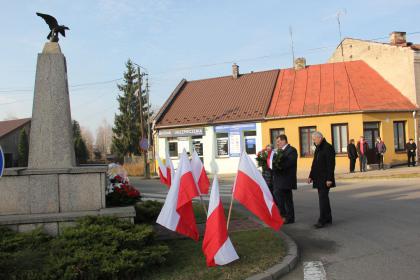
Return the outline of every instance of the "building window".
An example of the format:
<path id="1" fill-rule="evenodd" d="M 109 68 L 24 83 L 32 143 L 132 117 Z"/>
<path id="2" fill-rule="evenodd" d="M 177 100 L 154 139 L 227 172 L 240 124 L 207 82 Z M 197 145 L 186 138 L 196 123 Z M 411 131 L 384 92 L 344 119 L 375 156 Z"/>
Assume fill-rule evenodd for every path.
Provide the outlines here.
<path id="1" fill-rule="evenodd" d="M 247 154 L 256 154 L 256 131 L 244 131 L 244 135 L 245 149 Z"/>
<path id="2" fill-rule="evenodd" d="M 348 137 L 348 124 L 333 124 L 332 127 L 332 142 L 336 153 L 343 153 L 341 154 L 347 153 Z"/>
<path id="3" fill-rule="evenodd" d="M 312 156 L 314 152 L 312 140 L 312 133 L 316 132 L 316 127 L 314 126 L 310 126 L 312 127 L 301 127 L 299 128 L 300 140 L 300 151 L 301 157 L 305 157 Z"/>
<path id="4" fill-rule="evenodd" d="M 229 154 L 229 144 L 228 133 L 216 133 L 216 142 L 217 152 L 217 156 L 222 157 L 227 157 Z"/>
<path id="5" fill-rule="evenodd" d="M 395 151 L 404 151 L 405 149 L 406 138 L 405 137 L 405 121 L 396 121 L 392 124 L 394 124 L 394 145 Z"/>
<path id="6" fill-rule="evenodd" d="M 282 135 L 280 134 L 285 134 L 285 129 L 283 128 L 273 128 L 275 129 L 270 129 L 270 141 L 272 142 L 270 142 L 273 146 L 274 148 L 276 145 L 276 140 L 277 136 Z"/>
<path id="7" fill-rule="evenodd" d="M 197 153 L 200 158 L 204 157 L 203 156 L 203 146 L 202 137 L 200 136 L 192 136 L 192 142 L 193 148 Z"/>
<path id="8" fill-rule="evenodd" d="M 168 138 L 169 152 L 170 157 L 178 157 L 178 143 L 177 138 Z"/>

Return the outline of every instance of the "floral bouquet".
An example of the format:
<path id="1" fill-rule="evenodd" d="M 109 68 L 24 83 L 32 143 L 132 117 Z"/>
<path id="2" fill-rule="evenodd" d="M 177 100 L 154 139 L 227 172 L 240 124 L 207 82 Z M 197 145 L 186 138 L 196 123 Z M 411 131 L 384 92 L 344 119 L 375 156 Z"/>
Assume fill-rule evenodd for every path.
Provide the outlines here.
<path id="1" fill-rule="evenodd" d="M 267 164 L 268 152 L 266 149 L 260 150 L 257 154 L 256 160 L 259 167 L 262 167 L 263 171 L 264 170 L 268 168 Z"/>
<path id="2" fill-rule="evenodd" d="M 106 202 L 107 206 L 120 206 L 131 205 L 135 203 L 140 200 L 141 196 L 139 191 L 133 187 L 130 183 L 127 175 L 127 171 L 121 166 L 112 162 L 108 167 L 108 171 L 107 174 L 109 179 L 109 183 L 106 188 Z"/>
<path id="3" fill-rule="evenodd" d="M 281 149 L 277 149 L 275 154 L 274 155 L 272 164 L 273 166 L 273 170 L 278 170 L 278 171 L 282 170 L 281 163 L 281 162 L 283 155 L 283 150 Z"/>

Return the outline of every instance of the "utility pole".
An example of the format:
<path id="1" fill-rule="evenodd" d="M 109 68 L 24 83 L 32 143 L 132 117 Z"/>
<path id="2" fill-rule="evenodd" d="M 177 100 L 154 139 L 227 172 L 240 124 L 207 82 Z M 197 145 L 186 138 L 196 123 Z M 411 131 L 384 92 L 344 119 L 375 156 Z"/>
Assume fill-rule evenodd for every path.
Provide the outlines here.
<path id="1" fill-rule="evenodd" d="M 291 42 L 292 59 L 292 68 L 294 68 L 295 58 L 294 49 L 293 34 L 292 30 L 292 26 L 289 26 L 289 31 Z"/>
<path id="2" fill-rule="evenodd" d="M 139 103 L 140 129 L 140 137 L 142 141 L 145 137 L 143 121 L 143 110 L 142 89 L 142 79 L 143 75 L 141 74 L 140 67 L 141 66 L 137 65 L 138 79 L 138 93 Z M 148 158 L 148 149 L 146 149 L 145 148 L 143 157 L 144 159 L 144 174 L 145 178 L 150 178 L 150 168 Z"/>
<path id="3" fill-rule="evenodd" d="M 147 123 L 147 127 L 148 143 L 149 147 L 151 147 L 152 140 L 151 133 L 150 113 L 150 103 L 149 88 L 148 77 L 146 77 L 146 89 L 147 107 L 147 120 L 146 118 Z M 150 150 L 148 151 L 151 152 L 153 162 L 155 162 L 153 157 L 154 153 Z M 148 157 L 149 171 L 149 178 L 150 176 L 150 164 L 149 159 Z"/>

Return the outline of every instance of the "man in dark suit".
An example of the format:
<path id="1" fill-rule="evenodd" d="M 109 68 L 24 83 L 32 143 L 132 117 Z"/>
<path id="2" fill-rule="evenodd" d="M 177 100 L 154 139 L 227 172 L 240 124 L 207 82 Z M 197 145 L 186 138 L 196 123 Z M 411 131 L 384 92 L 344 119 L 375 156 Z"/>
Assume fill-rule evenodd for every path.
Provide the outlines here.
<path id="1" fill-rule="evenodd" d="M 354 139 L 350 139 L 350 144 L 348 144 L 347 149 L 348 157 L 350 161 L 350 173 L 354 173 L 355 171 L 355 166 L 356 160 L 358 157 L 357 151 L 356 147 L 354 143 L 355 143 Z"/>
<path id="2" fill-rule="evenodd" d="M 415 159 L 417 147 L 416 144 L 413 139 L 409 139 L 409 141 L 410 142 L 406 143 L 406 147 L 408 160 L 408 167 L 413 166 L 415 166 L 416 162 Z"/>
<path id="3" fill-rule="evenodd" d="M 310 174 L 308 180 L 308 184 L 313 183 L 313 187 L 318 190 L 320 214 L 318 221 L 314 226 L 317 228 L 321 228 L 328 224 L 332 224 L 332 219 L 331 208 L 329 198 L 329 194 L 330 188 L 335 187 L 335 180 L 334 176 L 335 166 L 335 151 L 331 144 L 328 143 L 320 132 L 317 131 L 312 134 L 312 139 L 316 147 L 314 155 Z"/>
<path id="4" fill-rule="evenodd" d="M 275 201 L 278 205 L 281 214 L 284 219 L 284 223 L 287 224 L 294 223 L 295 219 L 292 189 L 297 189 L 297 151 L 295 148 L 288 144 L 287 136 L 282 134 L 282 135 L 277 136 L 276 141 L 277 149 L 282 151 L 282 156 L 280 162 L 280 169 L 273 168 L 273 189 Z"/>

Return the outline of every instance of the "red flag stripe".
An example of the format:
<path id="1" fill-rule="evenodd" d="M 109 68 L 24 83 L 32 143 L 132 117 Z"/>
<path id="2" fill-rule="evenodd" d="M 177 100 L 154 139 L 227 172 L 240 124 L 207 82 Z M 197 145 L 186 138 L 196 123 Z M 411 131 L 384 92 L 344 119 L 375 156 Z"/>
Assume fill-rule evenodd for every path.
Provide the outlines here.
<path id="1" fill-rule="evenodd" d="M 259 218 L 264 222 L 275 230 L 279 230 L 283 222 L 278 210 L 277 206 L 273 203 L 272 209 L 268 209 L 267 205 L 264 200 L 263 193 L 259 185 L 251 178 L 245 173 L 238 169 L 238 173 L 236 179 L 234 191 L 234 198 L 247 208 Z"/>
<path id="2" fill-rule="evenodd" d="M 167 167 L 167 179 L 166 177 L 167 181 L 167 186 L 170 187 L 172 182 L 171 181 L 172 175 L 171 168 L 169 167 Z"/>
<path id="3" fill-rule="evenodd" d="M 216 266 L 214 258 L 217 253 L 227 240 L 228 236 L 224 211 L 221 201 L 220 200 L 219 204 L 210 215 L 207 220 L 204 238 L 202 248 L 206 255 L 206 261 L 208 266 Z"/>
<path id="4" fill-rule="evenodd" d="M 191 238 L 196 241 L 198 241 L 199 237 L 199 235 L 194 214 L 192 205 L 192 201 L 190 201 L 186 203 L 181 207 L 176 210 L 178 213 L 180 217 L 176 228 L 176 232 L 187 236 Z"/>
<path id="5" fill-rule="evenodd" d="M 164 184 L 168 186 L 168 182 L 167 178 L 164 177 L 160 168 L 158 169 L 159 171 L 160 181 Z"/>
<path id="6" fill-rule="evenodd" d="M 181 175 L 180 181 L 180 185 L 177 204 L 177 209 L 179 209 L 183 206 L 189 202 L 195 197 L 199 196 L 193 176 L 191 171 L 189 171 Z"/>
<path id="7" fill-rule="evenodd" d="M 202 169 L 198 183 L 198 185 L 200 189 L 201 194 L 208 194 L 209 190 L 210 183 L 204 168 L 202 168 Z"/>

